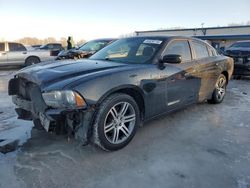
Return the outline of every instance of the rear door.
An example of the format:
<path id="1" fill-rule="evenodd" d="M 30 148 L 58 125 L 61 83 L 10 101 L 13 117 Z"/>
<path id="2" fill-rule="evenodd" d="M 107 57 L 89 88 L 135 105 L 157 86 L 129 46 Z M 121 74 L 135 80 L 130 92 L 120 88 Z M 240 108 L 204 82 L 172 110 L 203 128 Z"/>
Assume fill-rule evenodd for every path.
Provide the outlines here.
<path id="1" fill-rule="evenodd" d="M 18 65 L 24 64 L 25 60 L 27 56 L 27 51 L 25 47 L 21 44 L 17 43 L 9 43 L 9 47 L 8 45 L 9 50 L 7 56 L 8 62 L 9 64 Z"/>
<path id="2" fill-rule="evenodd" d="M 174 40 L 169 43 L 163 53 L 163 55 L 177 54 L 182 56 L 182 62 L 179 64 L 167 64 L 165 70 L 167 73 L 167 81 L 166 94 L 167 102 L 166 100 L 167 110 L 170 111 L 181 107 L 184 105 L 196 102 L 197 100 L 198 92 L 200 85 L 200 80 L 197 76 L 197 63 L 193 59 L 190 47 L 189 40 L 179 39 L 178 40 Z"/>
<path id="3" fill-rule="evenodd" d="M 7 62 L 7 55 L 5 47 L 5 43 L 3 42 L 1 42 L 0 45 L 0 66 L 2 64 L 6 64 Z"/>
<path id="4" fill-rule="evenodd" d="M 193 40 L 191 42 L 191 46 L 194 52 L 194 57 L 198 65 L 199 65 L 197 69 L 199 73 L 199 77 L 201 78 L 201 87 L 199 93 L 199 101 L 202 101 L 206 99 L 212 93 L 214 89 L 215 83 L 220 73 L 219 68 L 218 69 L 219 62 L 216 62 L 216 56 L 217 54 L 214 49 L 205 43 L 199 41 Z"/>

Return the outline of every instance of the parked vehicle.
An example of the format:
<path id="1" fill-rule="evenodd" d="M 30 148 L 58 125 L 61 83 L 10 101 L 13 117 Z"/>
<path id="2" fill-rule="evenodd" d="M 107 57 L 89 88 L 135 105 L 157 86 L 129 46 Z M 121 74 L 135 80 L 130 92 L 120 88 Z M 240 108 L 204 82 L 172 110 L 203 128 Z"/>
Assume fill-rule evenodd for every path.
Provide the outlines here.
<path id="1" fill-rule="evenodd" d="M 13 65 L 17 65 L 21 66 L 25 65 L 26 66 L 39 63 L 39 62 L 44 61 L 51 60 L 55 59 L 54 55 L 53 57 L 50 51 L 45 51 L 41 50 L 38 51 L 34 49 L 35 50 L 29 50 L 23 45 L 19 43 L 11 42 L 0 42 L 0 66 Z"/>
<path id="2" fill-rule="evenodd" d="M 16 110 L 20 119 L 27 119 L 34 120 L 35 125 L 41 125 L 48 131 L 60 132 L 63 128 L 85 144 L 91 141 L 105 150 L 117 150 L 127 145 L 132 139 L 141 123 L 160 115 L 169 113 L 192 104 L 205 101 L 216 104 L 222 102 L 226 93 L 226 87 L 233 71 L 233 59 L 217 54 L 216 50 L 207 43 L 198 39 L 183 37 L 170 37 L 147 36 L 143 37 L 126 38 L 118 40 L 96 53 L 88 59 L 84 60 L 59 62 L 51 64 L 41 64 L 19 71 L 9 83 L 9 95 L 13 96 L 13 101 L 17 106 Z"/>
<path id="3" fill-rule="evenodd" d="M 88 42 L 84 44 L 78 48 L 71 49 L 69 50 L 61 51 L 58 55 L 57 60 L 70 59 L 76 59 L 87 58 L 89 57 L 101 49 L 109 44 L 115 40 L 116 39 L 96 39 L 98 40 L 93 40 Z"/>
<path id="4" fill-rule="evenodd" d="M 236 76 L 250 76 L 250 41 L 238 41 L 230 46 L 230 47 L 226 49 L 224 54 L 230 57 L 234 58 L 235 65 L 234 66 L 234 73 L 232 73 Z"/>
<path id="5" fill-rule="evenodd" d="M 60 50 L 60 51 L 65 49 L 63 48 L 61 43 L 49 43 L 44 45 L 43 45 L 39 47 L 39 49 L 44 50 Z"/>
<path id="6" fill-rule="evenodd" d="M 39 49 L 42 45 L 33 45 L 31 46 L 35 49 Z"/>
<path id="7" fill-rule="evenodd" d="M 43 45 L 38 48 L 38 49 L 43 50 L 48 50 L 52 52 L 50 53 L 54 56 L 57 56 L 60 52 L 64 50 L 64 47 L 63 49 L 62 44 L 58 43 L 50 43 Z"/>

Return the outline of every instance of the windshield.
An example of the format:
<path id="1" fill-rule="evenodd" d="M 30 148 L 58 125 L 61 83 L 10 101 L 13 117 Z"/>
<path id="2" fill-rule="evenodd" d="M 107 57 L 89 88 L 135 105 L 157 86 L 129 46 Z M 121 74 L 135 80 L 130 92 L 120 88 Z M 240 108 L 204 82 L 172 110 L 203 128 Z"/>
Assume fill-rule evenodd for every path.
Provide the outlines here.
<path id="1" fill-rule="evenodd" d="M 121 39 L 115 42 L 101 50 L 92 56 L 91 55 L 90 59 L 99 60 L 106 60 L 119 62 L 124 63 L 150 63 L 158 51 L 160 47 L 163 42 L 162 39 L 138 38 L 128 38 L 126 39 Z"/>
<path id="2" fill-rule="evenodd" d="M 83 51 L 98 51 L 107 45 L 110 41 L 92 41 L 88 42 L 82 45 L 79 49 Z"/>
<path id="3" fill-rule="evenodd" d="M 231 47 L 242 48 L 250 48 L 250 42 L 236 42 L 238 43 L 234 43 Z"/>

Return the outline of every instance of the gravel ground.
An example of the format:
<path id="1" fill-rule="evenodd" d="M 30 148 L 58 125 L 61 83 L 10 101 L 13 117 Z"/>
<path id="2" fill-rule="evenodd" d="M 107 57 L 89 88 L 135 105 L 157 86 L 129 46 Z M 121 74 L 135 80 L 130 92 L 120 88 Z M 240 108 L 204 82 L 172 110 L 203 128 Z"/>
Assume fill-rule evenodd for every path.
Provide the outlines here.
<path id="1" fill-rule="evenodd" d="M 49 187 L 75 187 L 107 187 L 111 188 L 144 187 L 169 187 L 220 188 L 224 187 L 249 188 L 250 183 L 250 80 L 231 80 L 226 97 L 223 103 L 218 105 L 200 104 L 191 106 L 183 110 L 149 122 L 139 129 L 133 141 L 125 148 L 116 152 L 104 152 L 91 146 L 82 147 L 74 140 L 69 141 L 63 136 L 58 136 L 41 131 L 32 130 L 30 139 L 16 151 L 5 155 L 0 154 L 0 188 Z M 0 140 L 3 135 L 24 137 L 22 143 L 29 138 L 32 125 L 28 122 L 15 119 L 14 109 L 6 92 L 7 81 L 10 77 L 11 71 L 0 72 Z"/>

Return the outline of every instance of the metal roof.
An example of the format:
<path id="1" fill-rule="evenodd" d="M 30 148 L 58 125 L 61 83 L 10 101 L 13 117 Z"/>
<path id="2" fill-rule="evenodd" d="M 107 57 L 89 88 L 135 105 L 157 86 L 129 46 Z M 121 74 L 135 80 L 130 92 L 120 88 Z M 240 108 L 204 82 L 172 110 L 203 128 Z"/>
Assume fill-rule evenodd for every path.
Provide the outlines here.
<path id="1" fill-rule="evenodd" d="M 250 40 L 250 34 L 248 35 L 213 35 L 197 36 L 193 36 L 193 37 L 205 40 L 231 40 L 229 39 L 234 40 Z"/>
<path id="2" fill-rule="evenodd" d="M 140 31 L 135 31 L 135 33 L 140 33 L 155 32 L 162 32 L 177 31 L 189 31 L 200 30 L 215 29 L 226 29 L 241 28 L 245 28 L 249 27 L 250 29 L 250 25 L 242 25 L 240 26 L 228 26 L 216 27 L 212 27 L 196 28 L 192 28 L 176 29 L 172 29 L 156 30 Z"/>

